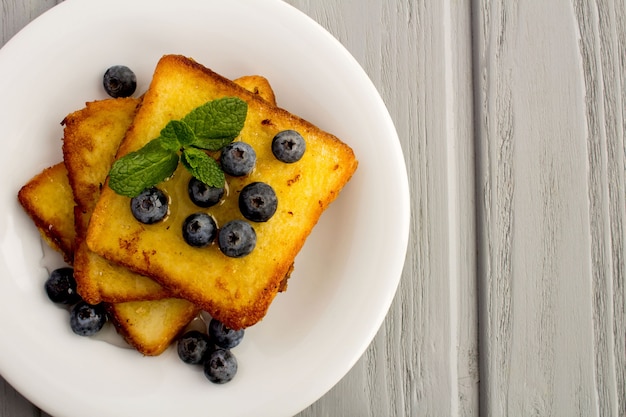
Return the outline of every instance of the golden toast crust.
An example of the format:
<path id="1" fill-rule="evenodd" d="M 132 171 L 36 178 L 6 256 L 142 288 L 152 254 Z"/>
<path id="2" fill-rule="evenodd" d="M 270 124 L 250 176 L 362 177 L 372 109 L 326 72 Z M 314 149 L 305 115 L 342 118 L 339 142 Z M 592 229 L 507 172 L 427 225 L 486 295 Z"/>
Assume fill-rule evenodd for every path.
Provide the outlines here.
<path id="1" fill-rule="evenodd" d="M 18 191 L 18 200 L 24 209 L 34 222 L 43 238 L 49 245 L 63 254 L 65 260 L 69 263 L 73 262 L 75 247 L 75 235 L 73 217 L 73 204 L 59 204 L 59 200 L 73 202 L 72 190 L 69 183 L 66 168 L 62 162 L 46 169 L 34 177 Z"/>
<path id="2" fill-rule="evenodd" d="M 66 116 L 61 124 L 64 126 L 63 149 L 64 162 L 68 171 L 70 184 L 73 191 L 76 204 L 85 211 L 91 211 L 97 201 L 103 183 L 113 162 L 120 143 L 126 131 L 132 122 L 134 115 L 141 100 L 134 98 L 121 98 L 95 101 L 86 103 L 85 107 Z"/>
<path id="3" fill-rule="evenodd" d="M 143 355 L 150 356 L 160 355 L 198 314 L 200 309 L 185 300 L 173 298 L 165 298 L 161 300 L 149 301 L 134 301 L 121 303 L 107 304 L 107 311 L 118 333 L 132 346 Z"/>
<path id="4" fill-rule="evenodd" d="M 215 245 L 200 249 L 188 246 L 177 232 L 190 208 L 183 201 L 189 174 L 179 167 L 172 179 L 161 184 L 172 199 L 169 217 L 159 224 L 147 226 L 136 222 L 128 208 L 129 200 L 105 186 L 92 216 L 87 235 L 87 242 L 91 250 L 111 260 L 152 278 L 170 290 L 173 295 L 190 300 L 230 327 L 236 329 L 247 327 L 261 320 L 289 271 L 297 254 L 322 213 L 352 176 L 358 165 L 352 149 L 331 134 L 322 131 L 312 124 L 280 108 L 273 106 L 225 78 L 185 57 L 169 55 L 162 58 L 156 68 L 152 82 L 118 152 L 118 157 L 138 149 L 156 136 L 169 120 L 181 118 L 194 108 L 210 100 L 227 96 L 237 96 L 248 102 L 248 116 L 240 138 L 253 146 L 257 154 L 257 164 L 253 173 L 245 178 L 228 178 L 229 196 L 222 205 L 208 210 L 222 226 L 228 220 L 242 217 L 237 208 L 237 195 L 246 184 L 255 181 L 267 182 L 276 190 L 279 203 L 278 211 L 267 223 L 253 223 L 257 236 L 257 246 L 249 256 L 235 259 L 224 256 Z M 285 164 L 272 157 L 270 148 L 271 138 L 278 132 L 287 129 L 299 130 L 307 142 L 307 150 L 302 160 L 294 164 Z"/>

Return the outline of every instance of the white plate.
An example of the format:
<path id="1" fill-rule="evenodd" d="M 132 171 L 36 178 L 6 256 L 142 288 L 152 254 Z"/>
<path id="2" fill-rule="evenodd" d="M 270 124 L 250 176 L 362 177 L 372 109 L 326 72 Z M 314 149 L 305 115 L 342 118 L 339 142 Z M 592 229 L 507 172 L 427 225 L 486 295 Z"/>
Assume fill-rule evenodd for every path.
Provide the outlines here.
<path id="1" fill-rule="evenodd" d="M 0 259 L 0 374 L 27 398 L 53 416 L 149 416 L 198 415 L 245 416 L 291 416 L 321 397 L 348 372 L 370 343 L 386 315 L 399 282 L 405 258 L 409 226 L 409 194 L 404 159 L 392 121 L 378 93 L 362 69 L 341 44 L 308 17 L 281 1 L 155 0 L 68 0 L 39 17 L 0 50 L 0 136 L 1 140 Z M 265 75 L 273 85 L 279 104 L 342 138 L 353 147 L 360 162 L 356 175 L 324 215 L 296 261 L 296 270 L 285 293 L 278 296 L 263 322 L 248 330 L 243 343 L 234 350 L 241 365 L 236 379 L 220 387 L 207 381 L 201 371 L 180 362 L 173 348 L 157 358 L 149 358 L 107 342 L 72 335 L 67 322 L 67 312 L 48 301 L 42 288 L 48 269 L 60 259 L 44 257 L 38 232 L 15 200 L 19 187 L 44 168 L 61 161 L 62 118 L 88 101 L 105 98 L 100 82 L 103 71 L 112 64 L 126 64 L 138 73 L 138 92 L 144 92 L 158 58 L 167 52 L 187 55 L 230 78 L 252 73 Z"/>

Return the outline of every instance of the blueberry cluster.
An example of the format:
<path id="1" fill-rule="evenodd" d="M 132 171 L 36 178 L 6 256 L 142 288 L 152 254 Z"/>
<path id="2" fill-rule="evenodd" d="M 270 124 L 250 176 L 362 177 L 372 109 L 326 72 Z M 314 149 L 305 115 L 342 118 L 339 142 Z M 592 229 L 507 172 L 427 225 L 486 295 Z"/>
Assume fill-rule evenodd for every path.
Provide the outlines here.
<path id="1" fill-rule="evenodd" d="M 239 210 L 245 219 L 254 222 L 266 222 L 275 214 L 278 204 L 277 196 L 274 190 L 269 184 L 257 181 L 246 185 L 239 194 L 238 203 Z M 243 220 L 233 220 L 223 225 L 217 233 L 217 242 L 220 249 L 227 257 L 242 257 L 250 253 L 256 245 L 256 232 L 251 224 Z M 220 162 L 223 171 L 230 176 L 239 177 L 248 175 L 253 171 L 256 164 L 256 153 L 252 146 L 245 142 L 237 141 L 231 143 L 223 148 L 221 153 Z M 273 155 L 280 161 L 287 163 L 294 163 L 301 159 L 306 149 L 304 138 L 297 132 L 292 130 L 280 131 L 273 139 L 271 146 Z M 217 229 L 214 221 L 209 220 L 210 216 L 207 215 L 202 223 L 192 220 L 192 227 L 188 226 L 189 217 L 183 227 L 183 236 L 187 243 L 193 246 L 206 246 L 214 241 Z M 197 206 L 205 208 L 215 205 L 223 198 L 224 189 L 211 187 L 192 177 L 188 186 L 188 194 L 190 198 Z M 201 235 L 201 244 L 196 244 L 195 235 Z M 197 214 L 191 214 L 190 218 L 196 219 L 201 216 Z"/>
<path id="2" fill-rule="evenodd" d="M 253 226 L 245 220 L 233 220 L 226 223 L 219 229 L 214 218 L 207 213 L 197 212 L 188 216 L 182 226 L 182 238 L 192 247 L 205 247 L 216 241 L 219 248 L 226 256 L 238 258 L 248 255 L 256 245 L 256 233 Z M 257 181 L 246 185 L 239 194 L 238 207 L 244 218 L 252 222 L 266 222 L 275 214 L 278 204 L 277 194 L 269 184 Z M 169 200 L 163 191 L 156 187 L 150 187 L 131 200 L 131 212 L 138 221 L 145 224 L 151 224 L 162 221 L 169 213 Z M 225 146 L 221 151 L 220 165 L 225 174 L 235 177 L 241 177 L 251 174 L 256 164 L 256 152 L 250 144 L 242 141 L 235 141 Z M 276 134 L 272 140 L 271 149 L 276 159 L 282 162 L 291 164 L 300 160 L 304 154 L 306 147 L 305 141 L 301 134 L 293 130 L 285 130 Z M 225 194 L 224 188 L 211 187 L 192 176 L 188 184 L 188 196 L 195 205 L 202 208 L 209 208 L 219 203 Z"/>
<path id="3" fill-rule="evenodd" d="M 89 304 L 82 299 L 76 290 L 77 285 L 71 267 L 62 267 L 52 271 L 45 283 L 44 287 L 47 294 L 51 301 L 55 303 L 68 306 L 70 315 L 69 319 L 71 328 L 74 333 L 83 336 L 92 336 L 101 330 L 107 320 L 107 315 L 106 310 L 102 304 L 94 305 Z"/>
<path id="4" fill-rule="evenodd" d="M 185 333 L 178 339 L 177 350 L 180 359 L 184 362 L 191 365 L 199 365 L 203 367 L 204 374 L 212 383 L 222 384 L 231 381 L 236 375 L 238 368 L 237 359 L 231 350 L 239 344 L 244 336 L 244 330 L 234 330 L 229 328 L 219 321 L 213 318 L 210 321 L 205 332 L 197 330 L 190 330 Z"/>

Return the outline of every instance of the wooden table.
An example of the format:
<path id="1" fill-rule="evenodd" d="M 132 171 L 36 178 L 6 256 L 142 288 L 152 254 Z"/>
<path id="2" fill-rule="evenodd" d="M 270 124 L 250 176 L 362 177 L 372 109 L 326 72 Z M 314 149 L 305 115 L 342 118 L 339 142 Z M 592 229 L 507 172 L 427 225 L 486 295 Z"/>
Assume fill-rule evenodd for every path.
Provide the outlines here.
<path id="1" fill-rule="evenodd" d="M 358 364 L 328 393 L 299 416 L 626 416 L 626 67 L 626 3 L 622 0 L 489 1 L 415 0 L 288 0 L 325 27 L 348 48 L 376 84 L 396 124 L 409 170 L 412 210 L 410 245 L 399 290 L 384 324 Z M 60 1 L 52 0 L 0 0 L 1 45 L 34 18 Z M 0 417 L 39 415 L 38 410 L 0 378 Z"/>

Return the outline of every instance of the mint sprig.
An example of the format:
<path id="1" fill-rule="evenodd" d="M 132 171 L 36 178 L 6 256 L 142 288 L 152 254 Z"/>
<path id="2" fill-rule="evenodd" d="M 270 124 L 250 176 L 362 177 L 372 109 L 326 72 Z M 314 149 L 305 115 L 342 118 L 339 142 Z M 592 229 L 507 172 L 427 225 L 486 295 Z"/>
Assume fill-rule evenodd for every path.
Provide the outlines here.
<path id="1" fill-rule="evenodd" d="M 224 187 L 225 176 L 218 162 L 203 150 L 218 151 L 235 139 L 243 128 L 247 114 L 247 103 L 236 97 L 228 97 L 210 101 L 193 110 L 180 120 L 172 120 L 162 129 L 158 137 L 150 141 L 143 147 L 120 158 L 114 162 L 109 174 L 109 186 L 117 193 L 131 198 L 140 194 L 145 189 L 156 185 L 172 175 L 180 162 L 194 177 L 212 187 Z"/>
<path id="2" fill-rule="evenodd" d="M 207 102 L 192 111 L 181 120 L 189 126 L 194 133 L 195 137 L 193 145 L 198 148 L 214 151 L 219 150 L 231 142 L 239 133 L 243 127 L 247 114 L 247 103 L 238 98 L 231 97 Z"/>
<path id="3" fill-rule="evenodd" d="M 153 140 L 139 150 L 128 154 L 114 163 L 109 174 L 109 186 L 118 193 L 130 197 L 134 197 L 139 194 L 145 189 L 155 185 L 172 174 L 175 170 L 179 161 L 179 157 L 177 153 L 164 148 L 158 140 Z"/>
<path id="4" fill-rule="evenodd" d="M 218 188 L 223 187 L 225 180 L 225 175 L 217 161 L 201 150 L 193 148 L 188 148 L 183 151 L 181 161 L 184 167 L 195 177 L 202 182 L 210 186 Z"/>

